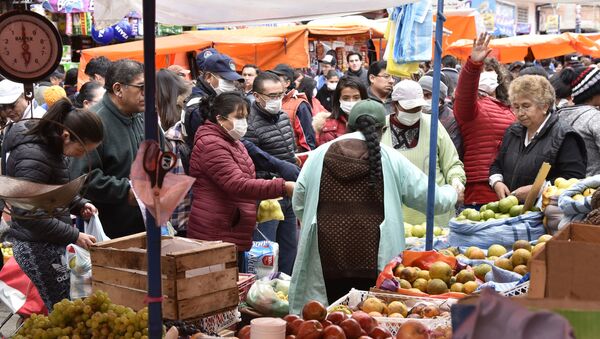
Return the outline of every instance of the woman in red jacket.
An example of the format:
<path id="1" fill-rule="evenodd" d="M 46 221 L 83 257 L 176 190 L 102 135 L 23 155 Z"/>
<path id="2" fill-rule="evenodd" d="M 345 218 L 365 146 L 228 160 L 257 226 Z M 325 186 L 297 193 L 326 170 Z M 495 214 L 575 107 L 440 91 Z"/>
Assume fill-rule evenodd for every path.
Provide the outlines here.
<path id="1" fill-rule="evenodd" d="M 190 175 L 196 178 L 193 188 L 193 199 L 187 231 L 187 237 L 204 240 L 221 240 L 236 244 L 238 252 L 238 262 L 242 263 L 243 253 L 251 248 L 252 238 L 256 223 L 257 200 L 275 198 L 285 196 L 292 197 L 294 183 L 280 178 L 270 180 L 256 179 L 255 167 L 243 144 L 239 140 L 246 134 L 249 105 L 240 93 L 228 92 L 217 96 L 211 106 L 209 116 L 205 117 L 207 122 L 197 130 L 190 162 Z"/>
<path id="2" fill-rule="evenodd" d="M 489 185 L 488 179 L 490 167 L 495 158 L 505 131 L 516 119 L 509 106 L 500 100 L 506 93 L 506 88 L 502 85 L 503 77 L 498 67 L 493 67 L 498 63 L 486 63 L 484 68 L 484 61 L 491 51 L 488 47 L 490 37 L 483 33 L 474 44 L 471 55 L 461 71 L 455 93 L 454 114 L 463 138 L 464 156 L 464 164 L 467 180 L 465 191 L 465 206 L 477 208 L 484 204 L 499 199 Z"/>
<path id="3" fill-rule="evenodd" d="M 368 98 L 367 89 L 358 78 L 351 76 L 346 76 L 341 78 L 333 94 L 332 113 L 326 118 L 322 127 L 317 135 L 317 144 L 320 145 L 333 140 L 346 133 L 348 117 L 348 115 L 354 105 L 360 101 Z"/>

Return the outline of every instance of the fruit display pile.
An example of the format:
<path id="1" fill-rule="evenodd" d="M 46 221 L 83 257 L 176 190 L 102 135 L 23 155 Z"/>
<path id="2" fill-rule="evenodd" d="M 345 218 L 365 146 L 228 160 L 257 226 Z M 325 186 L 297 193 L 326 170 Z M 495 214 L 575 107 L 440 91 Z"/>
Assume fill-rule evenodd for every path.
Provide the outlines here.
<path id="1" fill-rule="evenodd" d="M 554 180 L 554 185 L 547 186 L 544 190 L 542 194 L 542 205 L 544 206 L 548 205 L 551 197 L 560 195 L 567 189 L 580 181 L 574 178 L 567 180 L 560 177 Z M 585 197 L 593 195 L 596 190 L 592 188 L 589 188 L 580 194 L 577 194 L 572 197 L 574 201 L 582 201 Z"/>
<path id="2" fill-rule="evenodd" d="M 387 303 L 383 300 L 375 296 L 371 296 L 357 305 L 354 309 L 344 305 L 338 305 L 331 308 L 328 317 L 333 317 L 337 318 L 341 316 L 334 313 L 342 313 L 343 315 L 350 316 L 358 312 L 365 313 L 374 318 L 382 317 L 395 318 L 413 318 L 418 319 L 435 318 L 450 315 L 447 309 L 443 309 L 439 306 L 435 304 L 426 302 L 415 301 L 414 306 L 409 307 L 407 302 L 396 300 L 391 301 Z"/>
<path id="3" fill-rule="evenodd" d="M 405 237 L 411 237 L 424 238 L 426 234 L 426 224 L 425 222 L 421 224 L 413 225 L 409 223 L 404 222 Z M 447 236 L 449 233 L 449 229 L 440 227 L 435 225 L 433 232 L 434 236 Z"/>
<path id="4" fill-rule="evenodd" d="M 52 312 L 47 316 L 34 314 L 26 320 L 14 339 L 35 338 L 56 338 L 65 339 L 70 338 L 74 339 L 81 338 L 110 338 L 114 337 L 131 338 L 148 338 L 148 314 L 147 307 L 137 312 L 126 306 L 113 304 L 106 293 L 101 291 L 97 291 L 83 300 L 79 299 L 72 301 L 65 299 L 55 304 Z"/>
<path id="5" fill-rule="evenodd" d="M 429 270 L 423 270 L 418 267 L 406 267 L 401 264 L 397 265 L 393 271 L 396 279 L 399 283 L 401 288 L 420 293 L 426 293 L 432 295 L 438 295 L 450 292 L 456 292 L 469 294 L 475 291 L 479 285 L 474 271 L 464 269 L 454 274 L 453 269 L 449 264 L 443 261 L 437 261 L 429 267 Z M 451 250 L 443 250 L 443 254 L 450 255 L 454 255 Z"/>
<path id="6" fill-rule="evenodd" d="M 416 320 L 408 320 L 400 325 L 395 335 L 383 325 L 379 324 L 375 318 L 361 310 L 353 310 L 346 306 L 328 314 L 326 309 L 319 301 L 310 301 L 303 308 L 301 317 L 297 315 L 288 315 L 283 318 L 286 322 L 286 339 L 388 339 L 392 338 L 401 339 L 415 338 L 422 339 L 451 339 L 451 331 L 449 327 L 431 330 L 424 324 Z M 240 330 L 236 336 L 240 339 L 250 339 L 251 326 L 247 325 Z M 373 304 L 384 303 L 376 298 L 368 298 L 362 305 L 371 299 Z M 392 307 L 403 307 L 395 303 Z"/>
<path id="7" fill-rule="evenodd" d="M 455 219 L 457 221 L 464 221 L 468 220 L 473 222 L 494 221 L 492 220 L 505 219 L 514 217 L 531 212 L 539 212 L 540 210 L 535 207 L 530 211 L 525 211 L 523 205 L 519 205 L 519 201 L 516 197 L 511 195 L 498 201 L 492 202 L 482 206 L 479 211 L 469 208 L 462 211 Z"/>

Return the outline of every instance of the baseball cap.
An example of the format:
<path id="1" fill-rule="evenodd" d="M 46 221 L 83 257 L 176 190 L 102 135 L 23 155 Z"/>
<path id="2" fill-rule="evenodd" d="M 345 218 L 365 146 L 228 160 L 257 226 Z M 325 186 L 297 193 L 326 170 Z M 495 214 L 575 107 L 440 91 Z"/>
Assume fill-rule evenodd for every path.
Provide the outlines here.
<path id="1" fill-rule="evenodd" d="M 286 64 L 279 64 L 270 72 L 274 73 L 279 76 L 283 76 L 287 78 L 288 80 L 293 81 L 294 79 L 294 71 L 292 67 Z"/>
<path id="2" fill-rule="evenodd" d="M 423 91 L 420 84 L 412 80 L 402 80 L 394 86 L 391 96 L 392 100 L 398 102 L 403 109 L 413 109 L 413 108 L 426 105 L 424 98 Z"/>
<path id="3" fill-rule="evenodd" d="M 0 81 L 0 104 L 10 104 L 15 102 L 24 92 L 24 88 L 23 84 L 14 82 L 7 79 Z"/>
<path id="4" fill-rule="evenodd" d="M 386 121 L 386 117 L 387 113 L 385 107 L 380 103 L 374 100 L 370 99 L 365 99 L 355 104 L 350 113 L 348 119 L 348 126 L 355 129 L 356 122 L 359 117 L 366 115 L 373 117 L 380 125 L 385 125 Z"/>
<path id="5" fill-rule="evenodd" d="M 196 63 L 199 69 L 199 70 L 203 71 L 204 69 L 204 64 L 205 60 L 214 54 L 218 54 L 217 50 L 213 48 L 208 48 L 199 52 L 196 56 Z"/>
<path id="6" fill-rule="evenodd" d="M 331 55 L 327 54 L 328 55 L 325 55 L 323 59 L 319 60 L 320 64 L 321 63 L 332 65 L 335 65 L 336 63 L 336 62 L 335 58 Z"/>
<path id="7" fill-rule="evenodd" d="M 205 72 L 209 72 L 217 75 L 225 80 L 234 81 L 244 82 L 244 80 L 235 70 L 235 64 L 232 59 L 228 56 L 224 54 L 216 53 L 218 54 L 213 54 L 206 59 L 203 64 Z"/>

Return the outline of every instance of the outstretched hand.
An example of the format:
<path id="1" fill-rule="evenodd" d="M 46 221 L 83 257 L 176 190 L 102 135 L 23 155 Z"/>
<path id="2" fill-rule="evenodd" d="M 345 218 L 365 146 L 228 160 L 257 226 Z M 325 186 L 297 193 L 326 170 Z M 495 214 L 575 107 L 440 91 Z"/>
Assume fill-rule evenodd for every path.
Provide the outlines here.
<path id="1" fill-rule="evenodd" d="M 482 62 L 493 50 L 488 47 L 491 37 L 491 36 L 484 32 L 474 41 L 472 50 L 471 55 L 471 60 L 475 62 Z"/>

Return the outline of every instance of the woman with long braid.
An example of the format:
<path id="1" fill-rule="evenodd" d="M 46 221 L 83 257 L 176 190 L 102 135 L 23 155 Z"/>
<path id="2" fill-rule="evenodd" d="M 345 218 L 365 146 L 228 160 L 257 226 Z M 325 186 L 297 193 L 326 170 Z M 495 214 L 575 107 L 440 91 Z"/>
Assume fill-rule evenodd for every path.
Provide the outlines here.
<path id="1" fill-rule="evenodd" d="M 427 178 L 423 173 L 395 150 L 380 143 L 385 123 L 386 111 L 383 105 L 373 100 L 368 99 L 357 103 L 349 113 L 348 126 L 350 133 L 320 147 L 311 153 L 298 178 L 293 198 L 294 212 L 303 225 L 290 290 L 290 312 L 298 313 L 307 301 L 315 299 L 325 303 L 335 300 L 352 288 L 367 289 L 374 285 L 377 275 L 390 260 L 404 249 L 404 234 L 402 208 L 403 203 L 417 210 L 426 211 Z M 435 213 L 443 213 L 453 208 L 457 197 L 456 191 L 450 186 L 436 187 Z"/>

